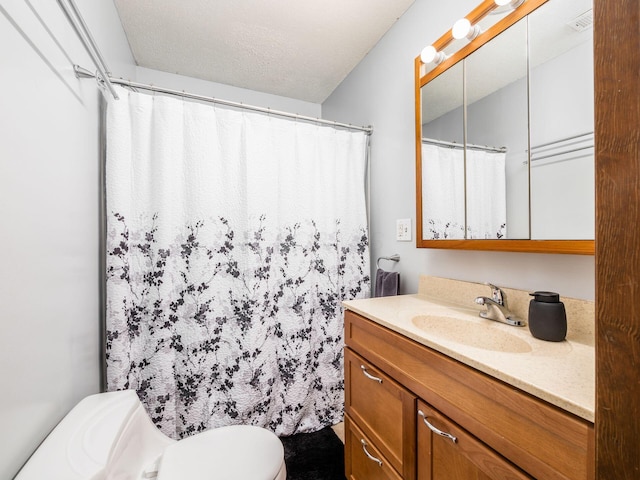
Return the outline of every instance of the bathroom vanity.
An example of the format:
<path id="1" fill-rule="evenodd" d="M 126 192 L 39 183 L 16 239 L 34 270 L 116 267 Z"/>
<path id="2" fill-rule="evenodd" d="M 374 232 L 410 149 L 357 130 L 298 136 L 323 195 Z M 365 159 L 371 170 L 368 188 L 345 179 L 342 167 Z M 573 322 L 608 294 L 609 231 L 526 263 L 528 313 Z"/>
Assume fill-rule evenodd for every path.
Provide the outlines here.
<path id="1" fill-rule="evenodd" d="M 592 479 L 594 451 L 594 351 L 589 322 L 593 303 L 566 299 L 570 327 L 566 342 L 546 342 L 533 338 L 526 327 L 513 327 L 478 318 L 479 306 L 473 307 L 473 295 L 486 293 L 486 286 L 423 276 L 419 294 L 345 302 L 345 467 L 348 480 L 405 479 Z M 523 318 L 521 311 L 528 301 L 525 292 L 507 290 L 513 309 Z M 458 295 L 469 299 L 469 305 L 452 301 Z"/>

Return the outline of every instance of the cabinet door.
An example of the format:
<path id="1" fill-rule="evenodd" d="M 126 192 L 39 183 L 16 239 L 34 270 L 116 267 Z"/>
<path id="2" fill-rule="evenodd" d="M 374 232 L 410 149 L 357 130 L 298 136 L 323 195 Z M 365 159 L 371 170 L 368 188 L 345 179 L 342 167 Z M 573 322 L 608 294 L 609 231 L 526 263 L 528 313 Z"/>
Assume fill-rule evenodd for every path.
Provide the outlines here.
<path id="1" fill-rule="evenodd" d="M 405 480 L 413 480 L 415 476 L 415 405 L 416 397 L 410 392 L 356 353 L 346 347 L 345 352 L 345 411 L 376 447 L 389 461 Z"/>
<path id="2" fill-rule="evenodd" d="M 402 480 L 402 477 L 399 475 L 373 443 L 351 420 L 348 415 L 345 418 L 345 472 L 348 480 Z"/>
<path id="3" fill-rule="evenodd" d="M 523 472 L 456 424 L 424 402 L 418 401 L 417 431 L 418 455 L 417 479 L 422 480 L 521 480 L 533 478 Z"/>

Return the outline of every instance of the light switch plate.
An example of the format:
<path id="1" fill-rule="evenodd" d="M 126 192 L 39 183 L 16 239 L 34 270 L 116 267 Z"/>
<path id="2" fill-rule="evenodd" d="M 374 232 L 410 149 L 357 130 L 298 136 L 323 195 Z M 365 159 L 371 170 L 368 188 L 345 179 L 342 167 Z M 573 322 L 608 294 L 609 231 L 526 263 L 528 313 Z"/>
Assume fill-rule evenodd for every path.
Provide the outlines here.
<path id="1" fill-rule="evenodd" d="M 396 241 L 411 241 L 411 218 L 408 219 L 398 219 L 396 222 L 397 226 L 396 227 Z"/>

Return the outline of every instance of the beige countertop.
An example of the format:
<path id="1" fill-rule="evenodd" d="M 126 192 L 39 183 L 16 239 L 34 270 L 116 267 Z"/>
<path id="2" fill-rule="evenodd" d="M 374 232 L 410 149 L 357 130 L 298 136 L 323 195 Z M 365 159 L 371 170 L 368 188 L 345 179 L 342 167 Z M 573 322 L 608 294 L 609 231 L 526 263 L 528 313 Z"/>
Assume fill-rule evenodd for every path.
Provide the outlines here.
<path id="1" fill-rule="evenodd" d="M 471 297 L 468 306 L 423 294 L 416 294 L 348 301 L 344 302 L 345 308 L 433 349 L 587 420 L 593 422 L 595 409 L 595 350 L 593 344 L 584 334 L 568 335 L 564 342 L 548 342 L 534 338 L 527 327 L 515 327 L 480 318 L 477 312 L 484 307 L 474 304 Z M 571 307 L 567 306 L 570 329 L 572 324 Z"/>

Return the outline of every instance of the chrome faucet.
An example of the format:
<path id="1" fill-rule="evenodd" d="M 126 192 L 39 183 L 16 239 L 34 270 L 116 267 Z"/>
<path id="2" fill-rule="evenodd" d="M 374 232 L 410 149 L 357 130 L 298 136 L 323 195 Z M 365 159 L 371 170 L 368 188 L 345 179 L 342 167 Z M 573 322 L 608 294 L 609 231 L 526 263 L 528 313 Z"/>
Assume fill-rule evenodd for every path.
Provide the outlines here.
<path id="1" fill-rule="evenodd" d="M 479 316 L 483 318 L 500 322 L 514 326 L 524 326 L 525 322 L 516 316 L 508 309 L 506 299 L 506 294 L 498 287 L 489 283 L 485 283 L 492 289 L 492 297 L 490 298 L 482 296 L 476 298 L 475 303 L 486 306 L 487 310 L 479 312 Z"/>

